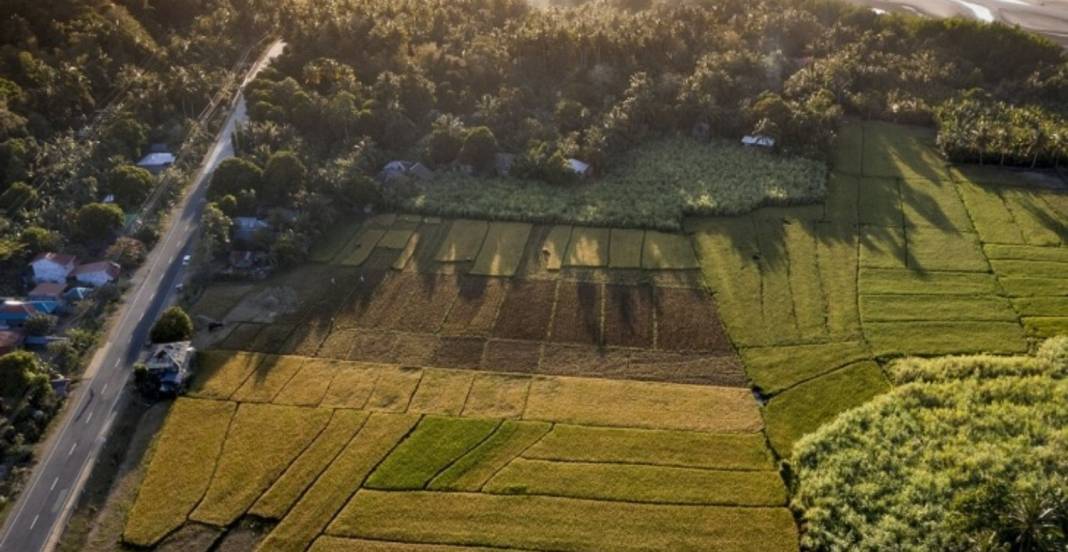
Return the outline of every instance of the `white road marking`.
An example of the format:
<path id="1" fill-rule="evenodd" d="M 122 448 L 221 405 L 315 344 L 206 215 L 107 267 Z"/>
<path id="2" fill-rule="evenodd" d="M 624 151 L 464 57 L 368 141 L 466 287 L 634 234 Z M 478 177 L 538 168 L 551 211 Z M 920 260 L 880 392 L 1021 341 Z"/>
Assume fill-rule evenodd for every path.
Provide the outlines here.
<path id="1" fill-rule="evenodd" d="M 90 411 L 85 421 L 85 423 L 89 423 L 93 415 L 93 411 Z"/>
<path id="2" fill-rule="evenodd" d="M 35 526 L 39 518 L 39 515 L 35 515 L 33 519 L 29 528 L 30 528 L 31 531 Z"/>
<path id="3" fill-rule="evenodd" d="M 71 448 L 69 452 L 68 451 L 68 456 L 70 456 L 73 454 L 76 449 L 77 445 L 76 441 L 75 443 L 73 443 Z"/>
<path id="4" fill-rule="evenodd" d="M 991 10 L 983 6 L 964 0 L 954 0 L 955 2 L 971 11 L 974 16 L 979 20 L 986 22 L 993 22 L 995 18 Z"/>
<path id="5" fill-rule="evenodd" d="M 54 490 L 58 482 L 59 479 L 60 478 L 56 477 L 50 486 L 50 491 Z"/>
<path id="6" fill-rule="evenodd" d="M 107 383 L 105 383 L 101 390 L 101 394 L 107 393 L 105 392 L 107 391 L 109 384 Z"/>
<path id="7" fill-rule="evenodd" d="M 58 511 L 58 510 L 65 500 L 68 493 L 70 489 L 65 487 L 60 493 L 52 507 L 51 512 L 54 513 Z"/>

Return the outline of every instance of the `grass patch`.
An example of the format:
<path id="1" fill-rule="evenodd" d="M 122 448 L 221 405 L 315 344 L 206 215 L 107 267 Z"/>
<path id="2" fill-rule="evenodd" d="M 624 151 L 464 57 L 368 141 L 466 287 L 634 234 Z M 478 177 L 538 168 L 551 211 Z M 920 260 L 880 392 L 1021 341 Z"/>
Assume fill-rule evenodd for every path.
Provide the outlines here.
<path id="1" fill-rule="evenodd" d="M 417 544 L 406 542 L 398 542 L 343 538 L 324 536 L 316 539 L 309 552 L 445 552 L 498 552 L 502 549 L 475 547 L 428 544 Z"/>
<path id="2" fill-rule="evenodd" d="M 450 465 L 432 480 L 426 487 L 433 490 L 476 491 L 480 490 L 487 480 L 548 432 L 551 426 L 547 423 L 506 420 L 499 424 L 493 434 Z"/>
<path id="3" fill-rule="evenodd" d="M 1068 277 L 1068 263 L 1045 261 L 999 260 L 990 261 L 995 273 L 999 276 L 1037 278 L 1047 278 L 1051 279 Z"/>
<path id="4" fill-rule="evenodd" d="M 797 550 L 796 530 L 790 512 L 784 508 L 741 508 L 613 503 L 541 496 L 498 496 L 482 494 L 421 492 L 399 493 L 366 491 L 358 492 L 328 529 L 329 534 L 377 539 L 567 551 L 602 550 L 628 551 L 649 550 L 714 550 L 727 552 L 751 550 L 752 544 L 758 541 L 763 551 Z"/>
<path id="5" fill-rule="evenodd" d="M 1042 198 L 1044 192 L 1017 187 L 999 190 L 1027 244 L 1035 246 L 1058 246 L 1068 239 L 1068 228 L 1065 224 L 1063 215 L 1048 205 Z"/>
<path id="6" fill-rule="evenodd" d="M 540 254 L 544 261 L 545 265 L 548 270 L 558 270 L 563 266 L 564 258 L 570 242 L 572 231 L 572 227 L 563 225 L 554 225 L 550 229 L 540 247 Z"/>
<path id="7" fill-rule="evenodd" d="M 835 171 L 853 174 L 861 174 L 863 169 L 862 163 L 864 150 L 864 124 L 860 122 L 851 122 L 841 126 L 834 145 L 832 166 Z"/>
<path id="8" fill-rule="evenodd" d="M 1068 335 L 1068 317 L 1031 316 L 1027 316 L 1022 319 L 1024 325 L 1030 334 L 1042 337 L 1050 337 L 1062 335 Z"/>
<path id="9" fill-rule="evenodd" d="M 935 132 L 930 128 L 873 121 L 864 121 L 863 173 L 867 176 L 937 179 L 945 178 L 948 174 L 945 162 L 938 153 L 935 146 Z"/>
<path id="10" fill-rule="evenodd" d="M 419 246 L 423 241 L 425 235 L 423 231 L 416 229 L 412 234 L 399 254 L 396 259 L 392 262 L 391 267 L 394 270 L 400 271 L 404 270 L 414 256 Z"/>
<path id="11" fill-rule="evenodd" d="M 190 516 L 191 520 L 225 527 L 242 515 L 254 502 L 324 428 L 332 414 L 329 410 L 275 405 L 241 404 L 233 419 L 211 483 L 203 499 Z"/>
<path id="12" fill-rule="evenodd" d="M 649 270 L 669 270 L 694 269 L 699 267 L 693 248 L 688 237 L 680 234 L 672 234 L 655 231 L 647 231 L 645 236 L 642 249 L 642 268 Z"/>
<path id="13" fill-rule="evenodd" d="M 523 256 L 532 226 L 525 223 L 493 222 L 489 226 L 485 241 L 470 272 L 476 275 L 501 276 L 513 276 L 518 268 Z"/>
<path id="14" fill-rule="evenodd" d="M 901 227 L 904 221 L 901 209 L 901 203 L 899 181 L 895 178 L 880 178 L 866 177 L 859 180 L 858 188 L 857 220 L 860 225 L 897 228 Z"/>
<path id="15" fill-rule="evenodd" d="M 759 345 L 767 342 L 763 310 L 754 306 L 762 304 L 762 281 L 759 266 L 752 260 L 760 257 L 760 248 L 755 236 L 755 228 L 750 217 L 734 217 L 732 218 L 704 219 L 692 221 L 689 228 L 694 231 L 694 240 L 706 284 L 714 290 L 717 303 L 729 332 L 735 343 L 746 345 Z"/>
<path id="16" fill-rule="evenodd" d="M 675 467 L 617 464 L 598 464 L 517 459 L 509 464 L 485 485 L 483 492 L 498 494 L 529 494 L 635 502 L 743 506 L 770 506 L 785 505 L 786 491 L 777 471 L 725 471 Z"/>
<path id="17" fill-rule="evenodd" d="M 1068 247 L 1048 247 L 1017 245 L 984 244 L 983 248 L 987 257 L 993 260 L 1013 260 L 1042 261 L 1068 263 Z"/>
<path id="18" fill-rule="evenodd" d="M 406 367 L 396 367 L 390 366 L 375 369 L 379 372 L 374 388 L 367 402 L 366 408 L 373 411 L 402 412 L 406 411 L 412 396 L 419 384 L 422 373 L 421 369 Z"/>
<path id="19" fill-rule="evenodd" d="M 387 231 L 377 244 L 379 248 L 402 250 L 406 248 L 414 233 L 413 229 L 398 229 L 394 228 Z"/>
<path id="20" fill-rule="evenodd" d="M 333 378 L 320 405 L 329 407 L 362 409 L 367 403 L 374 389 L 379 372 L 367 365 L 362 365 L 354 363 L 344 363 Z"/>
<path id="21" fill-rule="evenodd" d="M 302 552 L 315 539 L 362 484 L 367 475 L 415 425 L 420 416 L 376 413 L 370 416 L 355 436 L 281 521 L 262 542 L 259 549 L 286 552 Z"/>
<path id="22" fill-rule="evenodd" d="M 875 356 L 904 355 L 927 355 L 988 352 L 995 353 L 1010 353 L 1026 351 L 1027 345 L 1022 328 L 1015 322 L 915 322 L 875 322 L 865 323 L 864 330 Z"/>
<path id="23" fill-rule="evenodd" d="M 275 404 L 282 404 L 300 406 L 318 406 L 322 401 L 333 379 L 342 368 L 343 364 L 337 360 L 305 358 L 298 372 L 282 389 L 274 399 Z"/>
<path id="24" fill-rule="evenodd" d="M 642 255 L 645 232 L 638 230 L 613 228 L 610 232 L 609 267 L 621 269 L 636 268 L 642 268 Z"/>
<path id="25" fill-rule="evenodd" d="M 525 376 L 517 376 L 497 374 L 479 374 L 475 377 L 462 413 L 466 417 L 500 418 L 518 418 L 523 414 L 530 385 L 530 378 Z"/>
<path id="26" fill-rule="evenodd" d="M 358 220 L 351 220 L 340 223 L 315 241 L 309 252 L 309 260 L 313 262 L 328 263 L 335 260 L 340 253 L 355 236 L 362 226 L 362 222 Z"/>
<path id="27" fill-rule="evenodd" d="M 968 181 L 958 182 L 958 189 L 983 243 L 1020 244 L 1025 243 L 1023 236 L 1016 224 L 1013 216 L 994 187 L 977 184 Z"/>
<path id="28" fill-rule="evenodd" d="M 409 404 L 408 412 L 459 416 L 462 411 L 473 381 L 473 374 L 466 372 L 427 368 L 422 370 L 422 377 L 418 387 Z"/>
<path id="29" fill-rule="evenodd" d="M 206 351 L 198 354 L 197 361 L 197 375 L 190 386 L 189 391 L 190 396 L 215 399 L 227 399 L 237 391 L 253 371 L 258 363 L 263 359 L 264 355 L 254 353 L 236 352 Z"/>
<path id="30" fill-rule="evenodd" d="M 608 266 L 610 241 L 610 230 L 606 228 L 597 228 L 577 226 L 573 228 L 564 262 L 564 266 L 593 267 L 603 267 Z"/>
<path id="31" fill-rule="evenodd" d="M 1021 298 L 1013 300 L 1013 305 L 1020 314 L 1026 316 L 1068 316 L 1068 295 L 1054 297 L 1031 297 Z M 1068 288 L 1064 288 L 1061 292 L 1068 294 Z"/>
<path id="32" fill-rule="evenodd" d="M 860 297 L 861 315 L 865 322 L 914 321 L 998 321 L 1015 322 L 1018 317 L 1007 299 L 995 296 L 911 295 L 866 295 Z"/>
<path id="33" fill-rule="evenodd" d="M 172 531 L 182 525 L 209 486 L 218 456 L 223 444 L 236 404 L 228 402 L 179 398 L 172 407 L 154 446 L 148 466 L 136 498 L 129 512 L 123 534 L 123 541 L 138 546 L 152 546 Z"/>
<path id="34" fill-rule="evenodd" d="M 227 315 L 241 300 L 246 294 L 254 288 L 252 284 L 242 283 L 213 283 L 203 291 L 189 312 L 191 316 L 205 316 L 214 320 L 223 320 Z"/>
<path id="35" fill-rule="evenodd" d="M 833 339 L 853 339 L 861 335 L 857 297 L 858 290 L 857 271 L 858 261 L 857 230 L 849 224 L 837 223 L 826 223 L 815 225 L 816 241 L 816 253 L 820 282 L 826 307 L 826 316 L 827 332 Z"/>
<path id="36" fill-rule="evenodd" d="M 748 389 L 646 382 L 565 377 L 537 378 L 532 382 L 524 419 L 588 425 L 722 432 L 751 432 L 761 430 L 762 424 L 756 403 Z"/>
<path id="37" fill-rule="evenodd" d="M 333 461 L 366 421 L 369 413 L 353 410 L 335 410 L 327 426 L 315 439 L 270 487 L 250 508 L 248 513 L 268 519 L 282 519 L 303 493 Z"/>
<path id="38" fill-rule="evenodd" d="M 573 462 L 636 464 L 731 470 L 773 470 L 774 464 L 762 433 L 723 434 L 703 433 L 688 431 L 649 430 L 625 428 L 611 428 L 556 424 L 547 435 L 523 453 L 524 458 Z"/>
<path id="39" fill-rule="evenodd" d="M 851 342 L 836 342 L 806 345 L 751 348 L 741 350 L 748 374 L 755 384 L 767 393 L 774 394 L 798 384 L 846 365 L 871 358 L 871 353 L 865 343 L 858 341 Z"/>
<path id="40" fill-rule="evenodd" d="M 944 272 L 922 272 L 898 269 L 876 269 L 862 268 L 859 273 L 860 291 L 864 295 L 885 294 L 930 294 L 953 295 L 986 295 L 998 293 L 998 282 L 992 274 Z"/>
<path id="41" fill-rule="evenodd" d="M 785 222 L 780 215 L 769 213 L 761 213 L 754 218 L 760 251 L 760 255 L 752 259 L 758 265 L 761 276 L 761 300 L 760 305 L 770 342 L 797 342 L 800 337 L 790 284 L 789 257 L 785 243 Z M 756 304 L 748 307 L 755 308 Z"/>
<path id="42" fill-rule="evenodd" d="M 336 257 L 339 264 L 350 266 L 360 266 L 368 259 L 378 243 L 385 235 L 387 231 L 382 229 L 364 228 L 354 237 Z"/>
<path id="43" fill-rule="evenodd" d="M 232 396 L 232 400 L 240 402 L 271 402 L 296 375 L 305 359 L 304 357 L 267 355 L 261 360 L 253 371 L 246 379 L 244 383 Z"/>
<path id="44" fill-rule="evenodd" d="M 409 437 L 402 442 L 378 467 L 367 479 L 364 487 L 379 489 L 422 489 L 441 471 L 482 442 L 494 431 L 498 424 L 497 420 L 478 420 L 429 416 L 423 418 Z"/>
<path id="45" fill-rule="evenodd" d="M 945 230 L 972 231 L 973 227 L 967 210 L 960 198 L 954 183 L 948 180 L 908 179 L 901 182 L 902 204 L 906 226 L 922 226 L 933 227 Z"/>
<path id="46" fill-rule="evenodd" d="M 392 198 L 405 210 L 432 213 L 444 216 L 475 216 L 498 220 L 632 228 L 650 228 L 672 231 L 679 230 L 684 215 L 716 215 L 744 213 L 766 203 L 799 203 L 820 198 L 825 192 L 826 166 L 821 162 L 749 149 L 730 141 L 720 140 L 704 143 L 681 137 L 646 142 L 629 151 L 627 156 L 611 166 L 602 177 L 570 187 L 563 193 L 559 187 L 541 182 L 507 178 L 481 178 L 452 173 L 441 173 L 426 181 L 415 182 L 415 194 Z"/>
<path id="47" fill-rule="evenodd" d="M 990 268 L 981 250 L 977 235 L 970 233 L 961 233 L 930 228 L 919 227 L 907 229 L 907 249 L 910 268 L 925 271 L 929 270 L 989 272 Z"/>
<path id="48" fill-rule="evenodd" d="M 827 306 L 822 284 L 815 231 L 816 225 L 809 222 L 795 220 L 783 226 L 786 249 L 789 261 L 788 278 L 798 333 L 801 340 L 825 339 L 827 335 Z"/>
<path id="49" fill-rule="evenodd" d="M 1026 297 L 1039 296 L 1062 295 L 1068 294 L 1068 278 L 1039 278 L 1017 277 L 1001 277 L 997 279 L 1010 297 Z"/>
<path id="50" fill-rule="evenodd" d="M 466 262 L 474 260 L 481 248 L 489 227 L 487 221 L 459 219 L 452 221 L 448 232 L 438 249 L 434 260 L 441 262 Z"/>
<path id="51" fill-rule="evenodd" d="M 900 228 L 883 228 L 876 232 L 870 231 L 861 233 L 859 237 L 860 242 L 859 249 L 859 267 L 866 268 L 901 269 L 907 268 L 907 249 L 905 232 Z"/>
<path id="52" fill-rule="evenodd" d="M 767 404 L 764 411 L 768 437 L 773 447 L 781 456 L 789 456 L 792 446 L 799 438 L 835 418 L 839 413 L 864 403 L 890 388 L 889 384 L 876 362 L 863 361 L 798 385 L 778 395 Z"/>

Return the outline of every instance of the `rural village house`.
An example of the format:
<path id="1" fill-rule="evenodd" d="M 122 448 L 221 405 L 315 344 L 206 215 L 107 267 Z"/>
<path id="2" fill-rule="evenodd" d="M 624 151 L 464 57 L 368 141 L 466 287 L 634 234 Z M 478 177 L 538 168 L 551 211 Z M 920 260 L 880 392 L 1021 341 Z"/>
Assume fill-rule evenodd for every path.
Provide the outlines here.
<path id="1" fill-rule="evenodd" d="M 145 169 L 154 174 L 158 174 L 175 163 L 176 158 L 168 149 L 166 145 L 162 144 L 154 144 L 150 146 L 148 154 L 143 157 L 137 164 L 137 166 Z"/>
<path id="2" fill-rule="evenodd" d="M 235 240 L 247 242 L 253 240 L 258 232 L 270 230 L 271 226 L 267 221 L 256 217 L 233 217 L 233 236 Z"/>
<path id="3" fill-rule="evenodd" d="M 23 326 L 28 319 L 35 315 L 41 314 L 41 311 L 33 304 L 28 302 L 13 300 L 5 300 L 0 307 L 0 325 L 9 328 L 17 328 Z"/>
<path id="4" fill-rule="evenodd" d="M 572 172 L 579 176 L 584 178 L 592 175 L 592 166 L 580 160 L 571 158 L 567 160 L 568 165 Z"/>
<path id="5" fill-rule="evenodd" d="M 396 160 L 388 162 L 379 174 L 379 181 L 388 182 L 401 177 L 412 177 L 420 179 L 428 179 L 433 176 L 433 172 L 422 163 L 403 160 Z"/>
<path id="6" fill-rule="evenodd" d="M 745 146 L 751 147 L 772 148 L 775 146 L 775 139 L 769 136 L 757 134 L 759 135 L 747 135 L 742 138 L 741 143 Z"/>
<path id="7" fill-rule="evenodd" d="M 160 381 L 159 393 L 166 395 L 179 394 L 183 389 L 192 367 L 195 350 L 189 341 L 176 342 L 153 345 L 145 364 L 147 371 Z"/>
<path id="8" fill-rule="evenodd" d="M 34 274 L 33 279 L 35 283 L 49 282 L 56 283 L 61 283 L 66 282 L 68 278 L 75 268 L 77 260 L 75 256 L 49 252 L 45 252 L 36 256 L 30 264 Z"/>
<path id="9" fill-rule="evenodd" d="M 112 261 L 99 261 L 80 265 L 76 267 L 73 274 L 77 282 L 95 287 L 100 287 L 112 282 L 121 274 L 121 266 Z"/>

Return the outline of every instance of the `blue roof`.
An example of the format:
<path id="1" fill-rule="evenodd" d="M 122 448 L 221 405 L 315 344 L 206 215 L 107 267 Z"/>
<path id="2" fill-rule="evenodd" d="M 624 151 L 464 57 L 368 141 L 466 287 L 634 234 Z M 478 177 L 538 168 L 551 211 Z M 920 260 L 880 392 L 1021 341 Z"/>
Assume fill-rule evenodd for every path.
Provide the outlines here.
<path id="1" fill-rule="evenodd" d="M 75 287 L 70 289 L 64 293 L 63 297 L 68 300 L 80 300 L 84 299 L 89 296 L 92 290 L 90 288 L 82 287 Z"/>
<path id="2" fill-rule="evenodd" d="M 61 305 L 59 303 L 52 301 L 29 301 L 38 311 L 48 314 L 52 314 L 58 310 L 59 310 Z"/>

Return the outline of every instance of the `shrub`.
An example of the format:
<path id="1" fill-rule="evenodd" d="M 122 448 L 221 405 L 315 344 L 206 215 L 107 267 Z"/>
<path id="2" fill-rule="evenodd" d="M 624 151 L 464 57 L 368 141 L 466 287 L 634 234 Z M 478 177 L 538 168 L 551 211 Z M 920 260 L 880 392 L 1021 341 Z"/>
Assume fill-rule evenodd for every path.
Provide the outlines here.
<path id="1" fill-rule="evenodd" d="M 1046 343 L 1038 357 L 950 357 L 928 360 L 911 359 L 890 366 L 896 380 L 907 383 L 865 405 L 848 412 L 796 443 L 792 462 L 796 470 L 794 507 L 800 511 L 805 529 L 801 544 L 810 549 L 884 550 L 889 549 L 944 550 L 1002 549 L 1007 550 L 1059 550 L 1068 545 L 1063 529 L 1068 511 L 1064 498 L 1068 456 L 1062 428 L 1068 427 L 1068 387 L 1064 340 Z"/>
<path id="2" fill-rule="evenodd" d="M 191 319 L 185 311 L 179 306 L 173 306 L 165 311 L 153 326 L 150 333 L 151 340 L 156 343 L 165 343 L 188 340 L 193 336 L 193 324 Z"/>
<path id="3" fill-rule="evenodd" d="M 486 171 L 493 166 L 498 147 L 497 141 L 491 130 L 484 126 L 470 129 L 466 135 L 458 155 L 460 161 L 473 167 L 479 171 Z"/>

